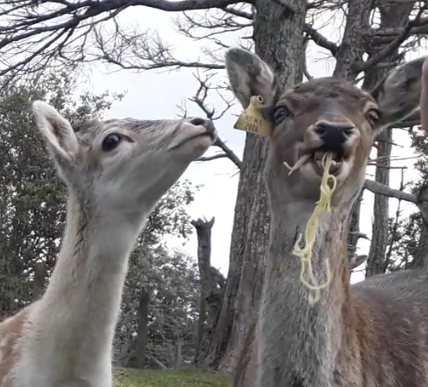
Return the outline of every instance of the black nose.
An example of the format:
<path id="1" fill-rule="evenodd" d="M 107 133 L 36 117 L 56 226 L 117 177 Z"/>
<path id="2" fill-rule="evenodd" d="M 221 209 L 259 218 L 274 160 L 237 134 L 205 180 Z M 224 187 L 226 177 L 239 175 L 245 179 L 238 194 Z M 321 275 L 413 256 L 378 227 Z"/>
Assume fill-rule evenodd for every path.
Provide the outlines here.
<path id="1" fill-rule="evenodd" d="M 335 152 L 339 153 L 343 151 L 343 145 L 347 140 L 348 138 L 356 129 L 354 125 L 346 123 L 333 123 L 321 121 L 316 123 L 314 128 L 314 132 L 320 136 L 324 143 L 322 147 L 325 151 Z"/>
<path id="2" fill-rule="evenodd" d="M 206 133 L 214 140 L 216 136 L 215 135 L 216 130 L 214 125 L 212 121 L 210 120 L 197 117 L 198 118 L 194 118 L 190 119 L 190 123 L 196 126 L 202 126 L 206 129 Z"/>

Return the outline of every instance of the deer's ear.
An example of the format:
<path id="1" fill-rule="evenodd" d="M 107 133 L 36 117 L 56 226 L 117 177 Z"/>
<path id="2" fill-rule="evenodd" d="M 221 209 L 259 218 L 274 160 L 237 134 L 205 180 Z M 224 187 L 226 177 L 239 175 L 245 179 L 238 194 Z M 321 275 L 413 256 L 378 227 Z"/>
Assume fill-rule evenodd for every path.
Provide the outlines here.
<path id="1" fill-rule="evenodd" d="M 240 48 L 231 48 L 226 52 L 225 59 L 225 64 L 231 88 L 236 97 L 240 102 L 244 109 L 248 108 L 250 97 L 260 95 L 267 104 L 271 103 L 275 95 L 279 89 L 279 83 L 270 67 L 260 58 L 248 50 Z"/>
<path id="2" fill-rule="evenodd" d="M 54 158 L 70 162 L 75 159 L 78 152 L 79 147 L 77 138 L 68 120 L 67 120 L 52 106 L 42 101 L 35 101 L 32 105 L 32 109 L 35 117 L 35 121 L 38 128 L 42 134 L 44 139 L 47 144 L 49 150 Z"/>
<path id="3" fill-rule="evenodd" d="M 422 57 L 404 64 L 391 71 L 376 87 L 372 92 L 372 96 L 376 99 L 381 115 L 379 125 L 382 127 L 401 121 L 408 116 L 419 107 L 420 101 L 422 81 L 422 74 L 423 64 L 426 57 Z"/>

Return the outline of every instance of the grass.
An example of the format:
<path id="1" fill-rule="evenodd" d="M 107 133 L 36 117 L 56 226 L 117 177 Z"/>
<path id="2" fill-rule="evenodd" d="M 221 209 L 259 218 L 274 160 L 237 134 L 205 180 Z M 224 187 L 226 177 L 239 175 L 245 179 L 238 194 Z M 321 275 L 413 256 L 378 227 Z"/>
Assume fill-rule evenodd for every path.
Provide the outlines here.
<path id="1" fill-rule="evenodd" d="M 231 379 L 225 376 L 197 369 L 184 369 L 167 371 L 155 370 L 133 370 L 128 369 L 117 371 L 115 375 L 115 387 L 232 387 L 232 383 Z"/>

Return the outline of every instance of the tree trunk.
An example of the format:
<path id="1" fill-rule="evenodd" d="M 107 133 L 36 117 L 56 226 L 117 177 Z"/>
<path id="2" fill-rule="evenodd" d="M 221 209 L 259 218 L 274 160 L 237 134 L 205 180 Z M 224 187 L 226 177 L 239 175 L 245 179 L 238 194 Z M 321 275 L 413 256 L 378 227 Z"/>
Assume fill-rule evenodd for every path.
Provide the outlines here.
<path id="1" fill-rule="evenodd" d="M 338 51 L 336 57 L 336 65 L 333 74 L 335 76 L 354 81 L 358 74 L 357 65 L 362 62 L 366 47 L 364 36 L 361 31 L 369 28 L 370 25 L 369 18 L 375 2 L 374 0 L 348 0 L 348 9 L 343 37 Z"/>
<path id="2" fill-rule="evenodd" d="M 141 289 L 138 311 L 138 327 L 136 348 L 135 357 L 135 368 L 143 369 L 145 366 L 146 355 L 146 351 L 148 339 L 148 324 L 149 312 L 150 296 L 149 292 L 144 289 Z"/>
<path id="3" fill-rule="evenodd" d="M 366 278 L 378 274 L 384 273 L 387 266 L 386 257 L 386 253 L 388 245 L 389 223 L 389 197 L 375 194 L 371 244 L 367 262 Z M 389 187 L 390 175 L 390 159 L 392 148 L 393 133 L 391 127 L 382 132 L 377 141 L 377 157 L 375 177 L 375 181 Z M 396 3 L 395 5 L 379 6 L 381 18 L 380 28 L 397 28 L 405 25 L 413 6 L 411 3 L 403 4 Z M 363 89 L 368 90 L 373 89 L 378 82 L 385 76 L 389 69 L 381 69 L 373 68 L 366 71 Z M 383 61 L 386 63 L 391 63 L 391 69 L 399 57 L 399 51 L 395 50 Z M 372 46 L 368 48 L 369 56 L 374 55 L 384 48 L 384 44 L 379 46 Z"/>
<path id="4" fill-rule="evenodd" d="M 206 317 L 206 313 L 207 299 L 211 293 L 215 292 L 213 280 L 211 278 L 211 233 L 215 218 L 213 218 L 209 221 L 205 221 L 201 219 L 191 221 L 191 223 L 195 228 L 197 232 L 198 244 L 198 264 L 200 276 L 200 287 L 199 310 L 199 314 L 196 345 L 195 356 L 195 363 L 198 363 L 199 357 L 204 335 L 204 329 Z"/>
<path id="5" fill-rule="evenodd" d="M 34 266 L 34 272 L 33 293 L 33 301 L 35 301 L 42 297 L 42 296 L 44 292 L 45 285 L 46 271 L 46 266 L 44 262 L 36 262 Z"/>
<path id="6" fill-rule="evenodd" d="M 231 244 L 230 264 L 224 299 L 206 361 L 210 365 L 222 371 L 232 372 L 234 368 L 249 328 L 256 318 L 263 280 L 270 225 L 270 219 L 263 173 L 267 152 L 267 144 L 265 139 L 252 134 L 247 134 L 243 157 L 243 165 L 240 175 Z M 291 86 L 302 79 L 302 69 L 304 53 L 303 30 L 306 9 L 305 0 L 284 0 L 277 2 L 270 0 L 255 0 L 254 35 L 256 53 L 269 64 L 279 77 L 284 86 Z"/>
<path id="7" fill-rule="evenodd" d="M 389 198 L 381 195 L 375 195 L 374 200 L 374 206 L 372 230 L 372 236 L 367 263 L 366 274 L 366 278 L 378 274 L 384 273 L 386 269 L 386 264 L 385 260 L 388 243 L 389 226 Z M 392 129 L 388 128 L 379 136 L 379 140 L 377 146 L 377 163 L 375 175 L 375 181 L 385 185 L 389 187 L 390 163 L 390 158 L 392 147 Z"/>
<path id="8" fill-rule="evenodd" d="M 353 210 L 352 210 L 349 222 L 349 227 L 350 233 L 348 236 L 348 253 L 350 257 L 354 256 L 357 252 L 357 245 L 360 238 L 359 234 L 360 230 L 359 224 L 360 220 L 361 205 L 363 197 L 364 190 L 363 189 L 353 206 Z"/>
<path id="9" fill-rule="evenodd" d="M 346 19 L 346 23 L 343 37 L 336 56 L 336 65 L 332 76 L 343 78 L 352 81 L 357 77 L 358 73 L 354 66 L 355 63 L 360 63 L 363 59 L 363 55 L 365 51 L 366 43 L 361 32 L 362 28 L 369 25 L 369 18 L 371 10 L 373 6 L 373 0 L 350 0 L 348 3 L 348 16 Z M 348 237 L 349 255 L 356 254 L 357 245 L 359 238 L 358 234 L 359 230 L 360 214 L 363 191 L 355 203 L 349 221 L 349 227 L 350 233 Z"/>

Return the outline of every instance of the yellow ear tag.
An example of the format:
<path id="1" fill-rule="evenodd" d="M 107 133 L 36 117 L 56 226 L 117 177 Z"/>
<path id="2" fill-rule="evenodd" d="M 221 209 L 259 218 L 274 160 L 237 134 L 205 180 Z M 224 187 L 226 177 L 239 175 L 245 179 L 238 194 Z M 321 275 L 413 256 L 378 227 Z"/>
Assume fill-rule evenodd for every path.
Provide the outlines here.
<path id="1" fill-rule="evenodd" d="M 241 130 L 257 134 L 263 136 L 270 136 L 272 131 L 270 123 L 263 117 L 261 113 L 261 109 L 263 106 L 263 98 L 260 96 L 251 96 L 250 103 L 246 110 L 240 115 L 237 121 L 234 126 L 235 129 Z"/>

